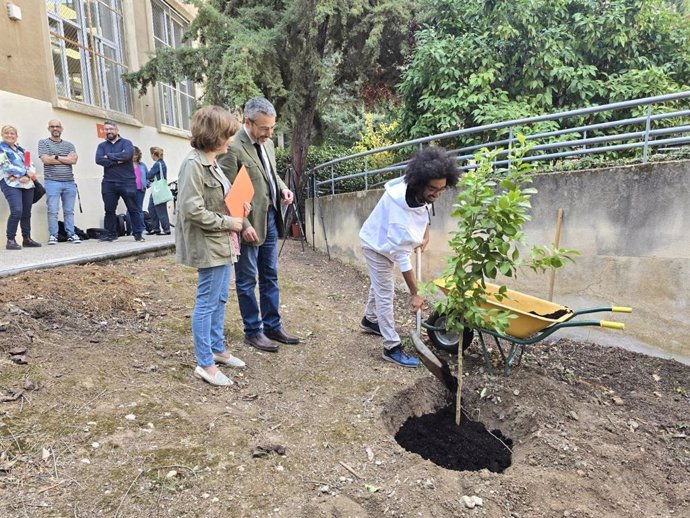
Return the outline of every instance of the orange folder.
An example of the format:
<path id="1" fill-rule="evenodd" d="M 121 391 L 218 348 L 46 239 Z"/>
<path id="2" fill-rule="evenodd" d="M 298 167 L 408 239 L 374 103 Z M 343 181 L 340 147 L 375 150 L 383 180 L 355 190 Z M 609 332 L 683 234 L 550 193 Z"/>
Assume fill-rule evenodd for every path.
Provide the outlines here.
<path id="1" fill-rule="evenodd" d="M 244 217 L 244 203 L 250 203 L 254 195 L 254 188 L 245 166 L 241 166 L 239 171 L 228 193 L 225 198 L 225 204 L 230 215 L 234 217 Z"/>

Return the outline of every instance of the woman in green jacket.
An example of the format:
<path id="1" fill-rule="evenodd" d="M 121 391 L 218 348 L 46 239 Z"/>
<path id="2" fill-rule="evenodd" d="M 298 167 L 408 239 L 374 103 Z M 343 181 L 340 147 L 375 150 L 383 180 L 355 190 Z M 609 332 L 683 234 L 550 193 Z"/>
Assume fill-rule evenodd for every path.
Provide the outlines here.
<path id="1" fill-rule="evenodd" d="M 229 182 L 216 163 L 216 155 L 225 152 L 239 126 L 239 121 L 229 112 L 220 106 L 206 106 L 195 112 L 191 122 L 191 145 L 193 149 L 182 162 L 178 178 L 178 211 L 175 237 L 176 245 L 176 258 L 178 262 L 198 269 L 198 283 L 192 321 L 192 333 L 197 364 L 195 376 L 217 386 L 232 385 L 232 380 L 218 369 L 216 363 L 243 368 L 244 362 L 224 350 L 224 318 L 232 265 L 237 261 L 239 246 L 237 232 L 241 231 L 243 218 L 229 216 L 224 201 L 230 187 Z M 245 207 L 245 218 L 249 211 L 248 203 Z"/>

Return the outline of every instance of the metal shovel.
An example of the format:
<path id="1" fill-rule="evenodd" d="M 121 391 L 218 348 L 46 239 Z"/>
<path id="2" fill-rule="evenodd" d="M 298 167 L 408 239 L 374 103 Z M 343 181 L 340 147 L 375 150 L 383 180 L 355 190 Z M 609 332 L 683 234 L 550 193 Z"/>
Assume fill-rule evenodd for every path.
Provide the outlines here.
<path id="1" fill-rule="evenodd" d="M 445 385 L 452 394 L 457 390 L 457 379 L 453 376 L 447 363 L 437 358 L 431 350 L 425 345 L 420 336 L 421 328 L 421 310 L 417 310 L 416 317 L 416 325 L 415 332 L 411 333 L 411 339 L 420 359 L 427 369 Z M 421 251 L 418 247 L 416 250 L 416 277 L 418 285 L 421 283 Z"/>

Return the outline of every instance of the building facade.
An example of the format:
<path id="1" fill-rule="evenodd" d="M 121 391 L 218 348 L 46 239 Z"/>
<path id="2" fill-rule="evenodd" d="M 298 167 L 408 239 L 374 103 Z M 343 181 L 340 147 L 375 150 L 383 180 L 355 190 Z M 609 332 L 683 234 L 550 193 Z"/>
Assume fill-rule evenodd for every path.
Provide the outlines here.
<path id="1" fill-rule="evenodd" d="M 151 161 L 148 151 L 152 145 L 164 148 L 170 179 L 174 179 L 180 163 L 189 150 L 189 122 L 198 95 L 193 84 L 187 81 L 174 84 L 158 84 L 142 96 L 121 79 L 124 73 L 138 70 L 153 50 L 162 47 L 177 47 L 185 44 L 181 38 L 195 13 L 193 7 L 174 0 L 12 0 L 0 9 L 0 47 L 0 126 L 11 124 L 18 129 L 18 143 L 31 153 L 40 179 L 44 171 L 37 155 L 38 140 L 49 136 L 47 126 L 50 119 L 61 119 L 64 129 L 62 138 L 75 144 L 80 159 L 74 169 L 83 211 L 76 209 L 75 222 L 79 228 L 103 227 L 103 207 L 100 191 L 102 168 L 95 163 L 96 147 L 103 139 L 98 129 L 105 118 L 118 122 L 121 135 L 142 149 L 144 162 L 150 167 Z M 32 232 L 34 239 L 45 243 L 48 237 L 46 203 L 43 199 L 33 207 Z M 0 228 L 4 229 L 9 209 L 3 197 L 0 201 Z"/>

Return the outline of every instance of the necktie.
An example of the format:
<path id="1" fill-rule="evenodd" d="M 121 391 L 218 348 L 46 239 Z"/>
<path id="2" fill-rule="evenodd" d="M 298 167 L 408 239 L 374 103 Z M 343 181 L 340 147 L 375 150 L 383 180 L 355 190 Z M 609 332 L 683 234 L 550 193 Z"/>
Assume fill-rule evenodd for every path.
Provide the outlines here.
<path id="1" fill-rule="evenodd" d="M 273 177 L 270 165 L 264 160 L 264 155 L 262 151 L 261 145 L 258 143 L 253 143 L 257 153 L 259 160 L 262 165 L 268 179 L 269 183 L 270 197 L 272 205 L 276 208 L 276 186 Z"/>

